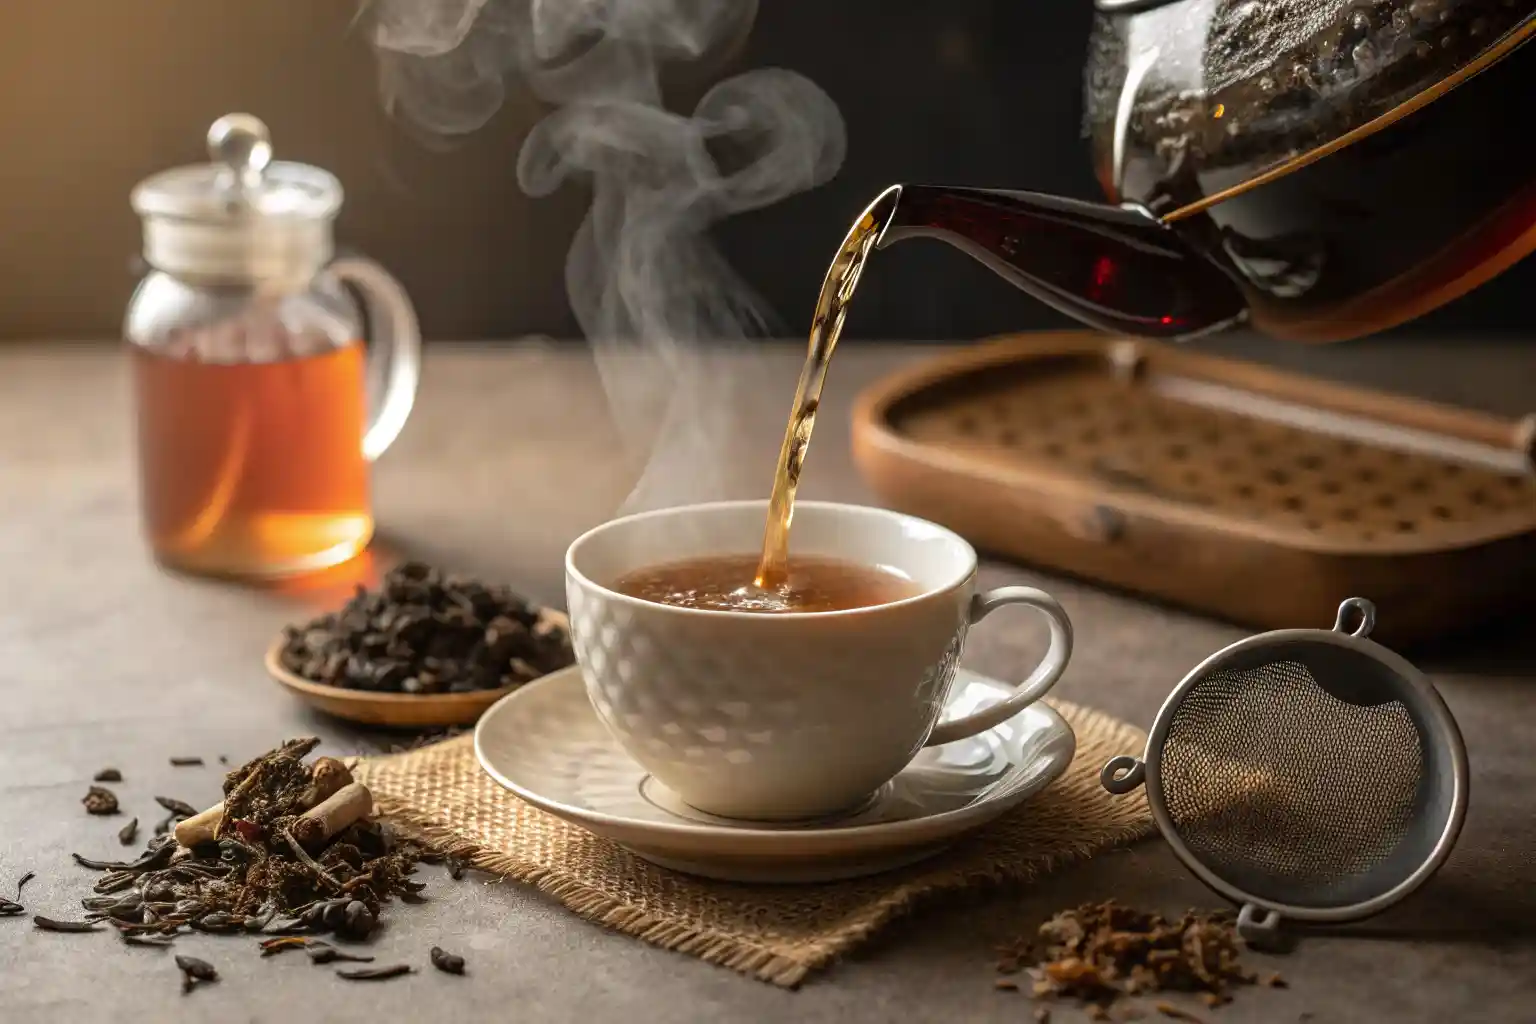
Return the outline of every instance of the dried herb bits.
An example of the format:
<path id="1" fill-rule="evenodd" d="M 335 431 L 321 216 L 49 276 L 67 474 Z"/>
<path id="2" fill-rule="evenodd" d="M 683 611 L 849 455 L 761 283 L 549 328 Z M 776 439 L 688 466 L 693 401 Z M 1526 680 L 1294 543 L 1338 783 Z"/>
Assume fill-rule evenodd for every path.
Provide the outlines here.
<path id="1" fill-rule="evenodd" d="M 446 951 L 439 947 L 433 946 L 430 951 L 430 961 L 434 967 L 443 972 L 456 975 L 463 975 L 465 968 L 465 961 L 463 957 Z"/>
<path id="2" fill-rule="evenodd" d="M 92 785 L 81 801 L 88 813 L 94 815 L 113 815 L 119 813 L 119 806 L 117 798 L 113 792 L 101 786 Z"/>
<path id="3" fill-rule="evenodd" d="M 1091 1016 L 1107 1018 L 1107 1008 L 1125 998 L 1172 991 L 1193 993 L 1213 1008 L 1230 1001 L 1232 988 L 1257 984 L 1259 975 L 1240 964 L 1241 945 L 1231 913 L 1187 913 L 1177 920 L 1107 902 L 1065 910 L 1041 925 L 1036 935 L 1002 950 L 997 969 L 1006 976 L 1028 969 L 1035 999 L 1078 999 Z M 1167 1017 L 1186 1013 L 1171 1004 L 1158 1001 L 1153 1008 Z M 1121 1006 L 1116 1009 L 1129 1011 L 1135 1007 Z M 1188 1015 L 1177 1019 L 1196 1020 Z"/>
<path id="4" fill-rule="evenodd" d="M 33 919 L 35 927 L 41 930 L 65 933 L 79 933 L 98 930 L 98 922 L 89 920 L 80 921 L 52 919 L 43 915 L 34 915 Z"/>
<path id="5" fill-rule="evenodd" d="M 412 973 L 412 969 L 407 963 L 381 967 L 353 969 L 340 969 L 336 971 L 337 976 L 346 980 L 359 981 L 375 981 L 386 980 Z"/>
<path id="6" fill-rule="evenodd" d="M 218 980 L 217 970 L 208 962 L 195 957 L 178 954 L 175 958 L 176 967 L 182 972 L 182 989 L 184 993 L 190 992 L 199 984 L 212 982 Z"/>
<path id="7" fill-rule="evenodd" d="M 526 599 L 506 588 L 443 574 L 437 569 L 413 561 L 389 572 L 378 591 L 360 588 L 341 610 L 286 630 L 279 661 L 286 670 L 314 682 L 350 689 L 424 695 L 483 691 L 518 685 L 574 663 L 569 633 L 561 622 L 536 610 Z"/>
<path id="8" fill-rule="evenodd" d="M 326 943 L 311 943 L 305 950 L 312 963 L 319 964 L 327 964 L 335 962 L 372 963 L 375 958 L 369 955 L 359 955 L 348 953 Z"/>

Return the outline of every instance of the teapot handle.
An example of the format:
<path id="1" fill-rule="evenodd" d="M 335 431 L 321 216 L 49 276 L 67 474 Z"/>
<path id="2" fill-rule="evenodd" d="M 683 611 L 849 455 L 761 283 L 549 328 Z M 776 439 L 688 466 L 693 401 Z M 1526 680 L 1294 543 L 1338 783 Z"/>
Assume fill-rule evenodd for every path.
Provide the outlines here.
<path id="1" fill-rule="evenodd" d="M 362 299 L 372 335 L 368 359 L 370 392 L 379 395 L 363 437 L 363 454 L 368 461 L 374 461 L 395 441 L 413 409 L 420 377 L 421 341 L 419 325 L 414 309 L 402 285 L 379 264 L 365 257 L 343 257 L 332 262 L 327 269 L 338 279 L 354 287 Z"/>

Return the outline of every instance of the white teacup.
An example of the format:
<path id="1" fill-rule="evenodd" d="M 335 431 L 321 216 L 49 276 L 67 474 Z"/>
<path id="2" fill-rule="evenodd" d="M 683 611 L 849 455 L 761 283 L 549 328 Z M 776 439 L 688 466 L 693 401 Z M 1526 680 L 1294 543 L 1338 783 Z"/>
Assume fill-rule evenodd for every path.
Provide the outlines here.
<path id="1" fill-rule="evenodd" d="M 1070 620 L 1056 600 L 1040 590 L 1015 585 L 975 594 L 977 555 L 965 539 L 933 523 L 882 509 L 817 502 L 796 503 L 791 550 L 894 570 L 922 587 L 916 597 L 844 611 L 776 614 L 688 609 L 645 601 L 610 590 L 609 584 L 628 571 L 688 558 L 754 552 L 760 545 L 767 503 L 759 500 L 678 507 L 614 520 L 585 533 L 567 549 L 566 584 L 575 651 L 595 710 L 634 760 L 691 806 L 724 817 L 767 820 L 818 818 L 857 806 L 899 772 L 924 747 L 961 739 L 997 725 L 1043 696 L 1062 674 L 1073 646 Z M 1049 650 L 1011 698 L 974 714 L 935 726 L 970 626 L 1000 606 L 1022 604 L 1044 614 L 1050 626 Z"/>

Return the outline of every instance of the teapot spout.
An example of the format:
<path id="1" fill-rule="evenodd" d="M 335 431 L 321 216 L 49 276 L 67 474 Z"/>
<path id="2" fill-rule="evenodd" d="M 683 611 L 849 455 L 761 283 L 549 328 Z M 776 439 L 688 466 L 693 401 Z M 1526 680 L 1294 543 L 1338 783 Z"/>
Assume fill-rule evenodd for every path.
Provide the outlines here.
<path id="1" fill-rule="evenodd" d="M 1159 339 L 1186 339 L 1226 327 L 1246 319 L 1246 298 L 1233 278 L 1167 225 L 1138 205 L 1109 206 L 1020 191 L 896 184 L 870 206 L 870 213 L 886 223 L 877 247 L 911 237 L 934 237 L 962 250 L 1035 298 L 1090 326 L 1114 332 Z"/>

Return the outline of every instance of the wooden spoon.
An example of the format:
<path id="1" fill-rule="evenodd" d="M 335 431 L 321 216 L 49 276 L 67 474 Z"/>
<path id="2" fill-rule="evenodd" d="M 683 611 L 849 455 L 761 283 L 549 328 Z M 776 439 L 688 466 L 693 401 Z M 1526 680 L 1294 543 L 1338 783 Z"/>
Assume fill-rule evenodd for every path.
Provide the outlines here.
<path id="1" fill-rule="evenodd" d="M 473 724 L 485 710 L 505 695 L 525 684 L 521 683 L 495 689 L 465 693 L 413 694 L 369 691 L 332 686 L 304 679 L 282 666 L 281 655 L 285 640 L 280 634 L 266 652 L 263 665 L 274 680 L 299 698 L 328 714 L 362 724 L 398 728 L 425 728 Z M 563 613 L 544 608 L 540 613 L 540 618 L 568 628 L 568 620 Z"/>

